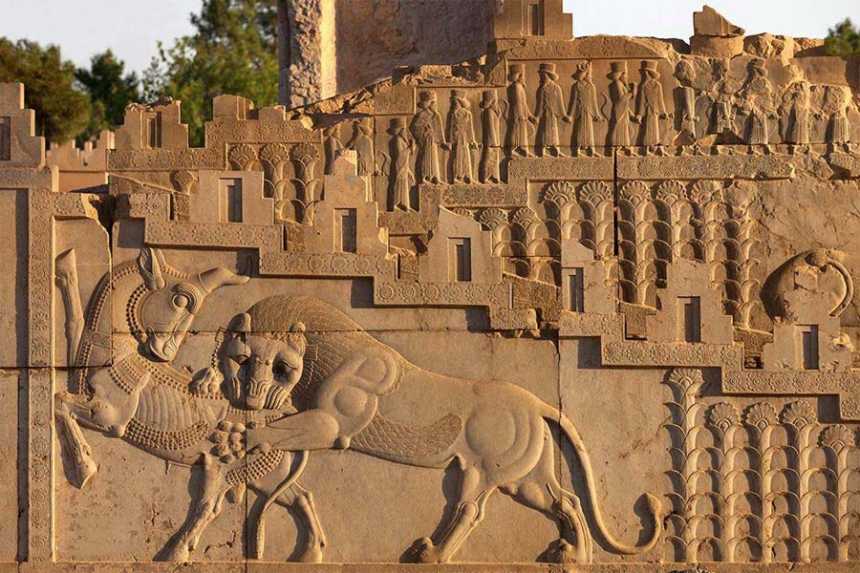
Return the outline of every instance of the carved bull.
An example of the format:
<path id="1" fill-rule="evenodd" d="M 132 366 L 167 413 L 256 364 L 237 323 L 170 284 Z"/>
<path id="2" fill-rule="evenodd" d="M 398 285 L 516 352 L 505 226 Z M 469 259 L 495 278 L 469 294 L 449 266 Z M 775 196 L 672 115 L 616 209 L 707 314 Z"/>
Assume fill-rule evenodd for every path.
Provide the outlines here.
<path id="1" fill-rule="evenodd" d="M 193 499 L 186 522 L 157 557 L 177 561 L 187 561 L 205 526 L 219 514 L 225 498 L 237 502 L 250 487 L 264 502 L 255 505 L 252 519 L 259 520 L 272 503 L 295 507 L 306 522 L 309 532 L 301 560 L 320 561 L 325 540 L 318 522 L 311 495 L 295 481 L 294 465 L 300 472 L 306 460 L 303 453 L 297 459 L 288 451 L 264 448 L 250 453 L 243 443 L 246 429 L 284 415 L 282 410 L 259 408 L 253 412 L 231 403 L 219 386 L 194 380 L 170 365 L 207 297 L 222 286 L 244 284 L 249 279 L 220 267 L 197 274 L 183 273 L 169 266 L 159 251 L 144 248 L 137 260 L 118 265 L 97 285 L 84 318 L 77 282 L 74 251 L 67 251 L 57 260 L 57 279 L 66 305 L 69 363 L 74 366 L 68 390 L 56 394 L 57 430 L 71 465 L 66 471 L 73 484 L 82 488 L 98 469 L 79 425 L 117 437 L 168 462 L 184 466 L 202 465 L 204 477 L 202 491 Z M 111 337 L 113 327 L 109 295 L 116 301 L 125 301 L 125 317 L 134 341 L 125 345 L 121 337 Z M 254 554 L 262 556 L 262 531 Z M 88 368 L 88 364 L 111 364 L 105 367 Z"/>

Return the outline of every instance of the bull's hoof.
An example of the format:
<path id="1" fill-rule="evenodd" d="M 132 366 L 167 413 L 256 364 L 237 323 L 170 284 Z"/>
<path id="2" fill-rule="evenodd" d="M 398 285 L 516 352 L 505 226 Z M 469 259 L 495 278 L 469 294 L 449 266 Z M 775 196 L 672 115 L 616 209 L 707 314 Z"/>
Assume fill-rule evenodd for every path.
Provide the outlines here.
<path id="1" fill-rule="evenodd" d="M 434 545 L 431 539 L 426 537 L 421 539 L 417 542 L 418 550 L 417 559 L 419 563 L 429 563 L 438 564 L 443 562 L 439 549 Z"/>
<path id="2" fill-rule="evenodd" d="M 576 545 L 570 543 L 564 539 L 560 539 L 557 544 L 554 551 L 552 551 L 552 560 L 558 563 L 565 564 L 582 564 L 589 563 L 590 560 L 583 547 Z"/>
<path id="3" fill-rule="evenodd" d="M 75 487 L 79 489 L 83 489 L 89 481 L 98 471 L 98 466 L 94 460 L 88 456 L 84 456 L 75 460 L 75 466 L 73 474 L 72 482 Z"/>
<path id="4" fill-rule="evenodd" d="M 177 563 L 187 563 L 191 561 L 191 553 L 187 543 L 175 543 L 168 547 L 163 553 L 160 560 Z"/>
<path id="5" fill-rule="evenodd" d="M 299 562 L 306 563 L 321 563 L 323 558 L 322 548 L 318 545 L 314 545 L 314 546 L 307 548 L 304 552 L 299 558 Z"/>

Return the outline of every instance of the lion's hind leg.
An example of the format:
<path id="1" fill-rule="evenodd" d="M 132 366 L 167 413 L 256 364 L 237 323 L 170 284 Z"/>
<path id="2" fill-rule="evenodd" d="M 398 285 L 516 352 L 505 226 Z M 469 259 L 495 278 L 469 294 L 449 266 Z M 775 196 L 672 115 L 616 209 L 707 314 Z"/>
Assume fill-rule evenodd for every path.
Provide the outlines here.
<path id="1" fill-rule="evenodd" d="M 557 550 L 553 552 L 559 562 L 591 563 L 593 545 L 586 519 L 577 496 L 572 492 L 562 487 L 557 479 L 551 440 L 547 440 L 539 462 L 526 477 L 514 484 L 502 486 L 500 490 L 524 505 L 541 512 L 555 521 L 559 528 L 560 539 Z"/>
<path id="2" fill-rule="evenodd" d="M 429 537 L 419 540 L 419 551 L 418 560 L 423 563 L 447 563 L 478 524 L 483 520 L 487 500 L 497 487 L 486 484 L 482 473 L 475 467 L 465 468 L 463 472 L 458 503 L 453 515 L 439 543 L 435 545 Z"/>

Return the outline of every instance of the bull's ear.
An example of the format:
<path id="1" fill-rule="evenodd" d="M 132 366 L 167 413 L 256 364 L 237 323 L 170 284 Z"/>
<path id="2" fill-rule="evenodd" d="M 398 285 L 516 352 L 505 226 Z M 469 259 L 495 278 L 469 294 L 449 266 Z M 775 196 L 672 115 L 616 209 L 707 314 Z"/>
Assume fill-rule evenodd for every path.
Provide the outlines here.
<path id="1" fill-rule="evenodd" d="M 251 332 L 251 316 L 247 313 L 240 313 L 231 320 L 228 326 L 228 332 L 247 334 Z"/>
<path id="2" fill-rule="evenodd" d="M 140 272 L 144 280 L 146 287 L 150 290 L 157 290 L 165 287 L 165 282 L 162 273 L 158 249 L 144 247 L 140 252 L 137 260 Z"/>

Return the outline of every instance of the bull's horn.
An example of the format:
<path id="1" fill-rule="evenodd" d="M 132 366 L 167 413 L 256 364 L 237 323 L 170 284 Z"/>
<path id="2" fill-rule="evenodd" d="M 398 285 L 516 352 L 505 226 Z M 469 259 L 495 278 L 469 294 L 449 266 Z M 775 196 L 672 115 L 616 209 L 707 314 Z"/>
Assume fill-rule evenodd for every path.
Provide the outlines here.
<path id="1" fill-rule="evenodd" d="M 251 316 L 247 313 L 242 313 L 235 316 L 230 322 L 228 326 L 229 331 L 237 333 L 251 333 Z"/>
<path id="2" fill-rule="evenodd" d="M 241 285 L 249 281 L 249 277 L 236 274 L 226 268 L 218 267 L 206 271 L 199 274 L 199 280 L 201 285 L 208 294 L 215 290 L 224 286 Z"/>

